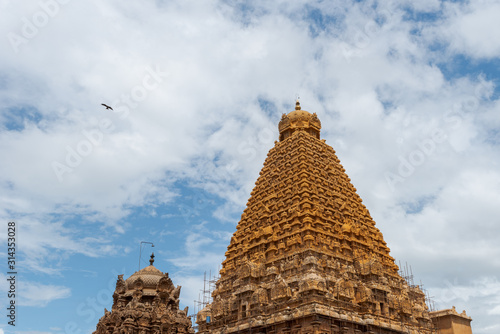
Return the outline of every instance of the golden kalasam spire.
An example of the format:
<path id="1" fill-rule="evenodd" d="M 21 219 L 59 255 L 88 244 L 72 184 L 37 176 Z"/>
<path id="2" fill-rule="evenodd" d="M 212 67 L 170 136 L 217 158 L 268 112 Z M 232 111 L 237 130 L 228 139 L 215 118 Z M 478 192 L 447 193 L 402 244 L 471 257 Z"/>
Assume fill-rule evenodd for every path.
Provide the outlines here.
<path id="1" fill-rule="evenodd" d="M 242 331 L 252 333 L 348 333 L 369 332 L 430 334 L 430 318 L 425 302 L 425 295 L 418 287 L 410 286 L 398 273 L 398 269 L 380 232 L 351 182 L 333 149 L 320 138 L 321 123 L 316 115 L 301 109 L 298 100 L 294 111 L 282 116 L 279 126 L 280 139 L 269 152 L 244 211 L 229 244 L 213 297 L 213 302 L 198 313 L 199 333 L 214 334 L 233 333 Z"/>
<path id="2" fill-rule="evenodd" d="M 280 135 L 280 141 L 281 141 L 291 136 L 291 134 L 298 130 L 303 130 L 307 132 L 318 139 L 320 138 L 321 123 L 317 117 L 316 113 L 311 114 L 308 111 L 302 110 L 298 99 L 296 102 L 295 110 L 287 114 L 283 114 L 278 126 Z"/>

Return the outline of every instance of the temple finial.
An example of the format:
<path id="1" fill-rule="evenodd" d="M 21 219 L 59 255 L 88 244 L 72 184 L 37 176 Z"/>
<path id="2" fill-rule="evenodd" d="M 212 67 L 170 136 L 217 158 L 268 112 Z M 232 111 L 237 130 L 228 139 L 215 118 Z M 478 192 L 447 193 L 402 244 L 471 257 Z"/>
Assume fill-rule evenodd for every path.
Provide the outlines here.
<path id="1" fill-rule="evenodd" d="M 149 261 L 151 266 L 152 264 L 153 266 L 154 260 L 154 256 L 155 258 L 154 253 L 154 251 L 151 256 Z"/>
<path id="2" fill-rule="evenodd" d="M 301 110 L 299 99 L 300 98 L 297 98 L 296 103 L 295 110 Z"/>

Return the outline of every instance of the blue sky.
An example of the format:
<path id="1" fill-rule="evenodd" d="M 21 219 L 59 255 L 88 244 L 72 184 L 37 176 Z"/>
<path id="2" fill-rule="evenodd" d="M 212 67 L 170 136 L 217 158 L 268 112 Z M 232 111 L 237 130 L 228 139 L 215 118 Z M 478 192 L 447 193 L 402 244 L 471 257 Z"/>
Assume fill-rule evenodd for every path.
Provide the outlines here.
<path id="1" fill-rule="evenodd" d="M 17 223 L 18 315 L 16 328 L 0 322 L 0 333 L 40 334 L 91 333 L 110 302 L 117 274 L 130 275 L 138 269 L 140 241 L 154 242 L 155 247 L 143 245 L 143 267 L 154 250 L 158 269 L 169 273 L 175 284 L 182 285 L 181 302 L 191 310 L 203 286 L 203 272 L 216 273 L 269 149 L 278 138 L 277 125 L 282 113 L 292 111 L 298 95 L 303 109 L 317 113 L 322 123 L 321 136 L 334 148 L 397 261 L 411 265 L 417 282 L 422 282 L 439 309 L 455 307 L 472 315 L 474 334 L 499 333 L 500 297 L 500 204 L 500 105 L 499 94 L 500 62 L 500 4 L 496 1 L 280 1 L 148 1 L 140 3 L 47 0 L 18 2 L 0 1 L 0 186 L 1 256 L 6 259 L 7 221 Z M 6 260 L 2 261 L 0 290 L 7 291 Z M 6 293 L 0 293 L 3 310 L 7 304 Z M 113 111 L 105 110 L 101 103 L 113 106 Z"/>

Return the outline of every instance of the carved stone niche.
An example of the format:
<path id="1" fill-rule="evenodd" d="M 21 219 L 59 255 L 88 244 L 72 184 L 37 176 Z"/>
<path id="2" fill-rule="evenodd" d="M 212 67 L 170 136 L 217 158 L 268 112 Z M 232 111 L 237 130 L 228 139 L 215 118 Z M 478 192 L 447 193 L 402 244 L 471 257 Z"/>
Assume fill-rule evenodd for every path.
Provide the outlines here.
<path id="1" fill-rule="evenodd" d="M 134 289 L 138 291 L 142 291 L 144 286 L 144 283 L 142 279 L 140 278 L 138 278 L 135 283 L 134 285 Z"/>
<path id="2" fill-rule="evenodd" d="M 174 286 L 170 278 L 166 275 L 160 279 L 157 285 L 157 292 L 163 292 L 170 293 L 174 288 Z"/>

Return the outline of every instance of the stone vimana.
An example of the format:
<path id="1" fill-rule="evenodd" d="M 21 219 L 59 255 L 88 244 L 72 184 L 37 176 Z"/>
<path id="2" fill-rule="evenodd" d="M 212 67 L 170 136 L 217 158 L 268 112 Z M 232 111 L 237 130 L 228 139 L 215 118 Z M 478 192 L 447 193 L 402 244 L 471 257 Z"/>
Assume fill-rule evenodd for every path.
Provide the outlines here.
<path id="1" fill-rule="evenodd" d="M 154 258 L 154 253 L 150 261 L 150 265 L 136 272 L 124 281 L 123 276 L 119 274 L 113 298 L 113 304 L 111 312 L 105 310 L 104 315 L 99 321 L 93 334 L 115 333 L 124 334 L 169 333 L 190 334 L 194 332 L 191 321 L 187 315 L 187 307 L 183 311 L 179 310 L 179 304 L 180 286 L 175 287 L 167 273 L 163 273 L 153 266 Z"/>
<path id="2" fill-rule="evenodd" d="M 197 332 L 205 334 L 251 333 L 256 334 L 403 334 L 471 334 L 470 319 L 463 311 L 460 315 L 454 308 L 431 312 L 426 304 L 424 291 L 401 276 L 380 231 L 362 202 L 333 149 L 320 138 L 321 123 L 316 114 L 302 110 L 297 100 L 295 110 L 282 116 L 279 126 L 279 140 L 269 152 L 244 211 L 229 244 L 212 297 L 212 301 L 196 315 Z M 112 311 L 107 311 L 98 323 L 96 333 L 194 333 L 187 310 L 180 311 L 178 307 L 180 287 L 175 288 L 167 275 L 150 264 L 124 281 L 121 274 L 118 279 Z"/>

